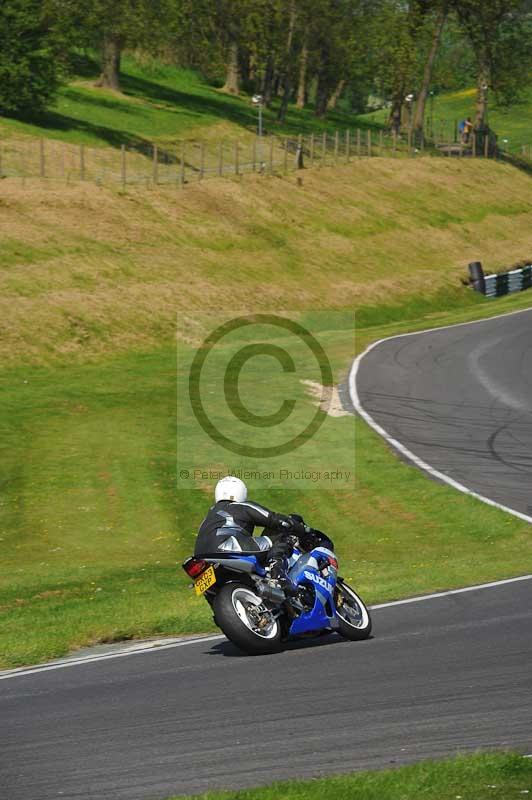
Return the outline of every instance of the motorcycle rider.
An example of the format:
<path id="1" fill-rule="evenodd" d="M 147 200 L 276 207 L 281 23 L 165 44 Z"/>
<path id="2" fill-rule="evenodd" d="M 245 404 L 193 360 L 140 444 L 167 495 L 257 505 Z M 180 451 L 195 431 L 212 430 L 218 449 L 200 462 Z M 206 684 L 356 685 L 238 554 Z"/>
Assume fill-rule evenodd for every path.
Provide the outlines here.
<path id="1" fill-rule="evenodd" d="M 247 487 L 243 481 L 233 476 L 227 476 L 219 480 L 215 488 L 215 502 L 200 525 L 194 552 L 195 556 L 219 555 L 225 552 L 251 554 L 264 553 L 263 564 L 272 578 L 276 579 L 286 591 L 290 591 L 291 583 L 286 574 L 287 564 L 286 559 L 291 556 L 297 537 L 311 534 L 311 529 L 305 525 L 301 517 L 294 515 L 287 516 L 273 512 L 261 505 L 247 500 Z M 254 537 L 253 533 L 256 525 L 264 528 L 262 535 Z"/>

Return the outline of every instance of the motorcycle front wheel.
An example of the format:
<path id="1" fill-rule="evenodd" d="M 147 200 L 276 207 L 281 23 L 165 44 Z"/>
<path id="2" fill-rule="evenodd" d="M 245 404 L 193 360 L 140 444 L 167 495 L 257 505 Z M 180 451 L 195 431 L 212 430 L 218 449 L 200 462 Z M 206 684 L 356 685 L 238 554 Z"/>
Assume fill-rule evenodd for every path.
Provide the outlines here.
<path id="1" fill-rule="evenodd" d="M 348 584 L 343 581 L 339 581 L 335 588 L 335 597 L 336 613 L 339 625 L 338 631 L 342 637 L 346 638 L 353 641 L 367 639 L 371 633 L 372 627 L 371 617 L 363 601 Z"/>
<path id="2" fill-rule="evenodd" d="M 265 606 L 263 600 L 253 592 L 251 588 L 243 584 L 230 583 L 223 586 L 215 598 L 214 605 L 215 621 L 230 641 L 249 655 L 259 655 L 277 652 L 281 645 L 281 625 L 270 609 Z"/>

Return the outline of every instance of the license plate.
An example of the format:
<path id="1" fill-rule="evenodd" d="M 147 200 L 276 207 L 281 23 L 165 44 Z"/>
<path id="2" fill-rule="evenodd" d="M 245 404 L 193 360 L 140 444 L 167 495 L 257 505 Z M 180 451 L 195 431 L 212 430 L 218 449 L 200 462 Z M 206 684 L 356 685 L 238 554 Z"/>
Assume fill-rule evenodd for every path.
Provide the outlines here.
<path id="1" fill-rule="evenodd" d="M 206 590 L 210 588 L 216 581 L 215 571 L 213 566 L 211 566 L 200 575 L 195 581 L 194 585 L 196 594 L 199 595 L 203 594 Z"/>

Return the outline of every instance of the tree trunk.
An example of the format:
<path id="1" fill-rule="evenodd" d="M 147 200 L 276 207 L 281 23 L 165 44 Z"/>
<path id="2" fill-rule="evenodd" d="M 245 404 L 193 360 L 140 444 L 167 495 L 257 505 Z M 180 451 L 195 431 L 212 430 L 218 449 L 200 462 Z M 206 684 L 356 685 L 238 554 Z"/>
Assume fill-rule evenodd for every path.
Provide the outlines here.
<path id="1" fill-rule="evenodd" d="M 273 91 L 274 64 L 272 55 L 268 55 L 265 71 L 261 83 L 261 93 L 264 99 L 264 104 L 269 107 L 271 103 Z"/>
<path id="2" fill-rule="evenodd" d="M 443 30 L 447 16 L 447 9 L 445 3 L 439 12 L 433 34 L 431 45 L 425 65 L 423 79 L 416 106 L 413 124 L 414 130 L 423 131 L 424 123 L 425 108 L 432 76 L 433 68 Z"/>
<path id="3" fill-rule="evenodd" d="M 277 122 L 281 124 L 285 121 L 289 100 L 291 94 L 292 88 L 292 84 L 291 79 L 289 74 L 285 76 L 284 85 L 284 91 L 282 99 L 277 116 Z"/>
<path id="4" fill-rule="evenodd" d="M 338 101 L 347 83 L 345 79 L 341 79 L 337 84 L 334 90 L 327 103 L 327 110 L 331 111 L 335 109 Z"/>
<path id="5" fill-rule="evenodd" d="M 102 72 L 98 80 L 95 85 L 99 87 L 112 89 L 120 92 L 120 87 L 119 78 L 121 55 L 123 44 L 121 37 L 116 34 L 106 32 L 104 36 L 102 50 Z"/>
<path id="6" fill-rule="evenodd" d="M 306 32 L 300 58 L 296 107 L 301 110 L 305 107 L 306 99 L 306 81 L 308 62 L 308 55 L 309 57 L 307 42 L 307 36 Z"/>
<path id="7" fill-rule="evenodd" d="M 314 115 L 318 118 L 322 119 L 326 116 L 328 99 L 329 99 L 329 87 L 324 75 L 320 74 L 318 77 L 318 82 L 316 92 L 315 108 Z"/>
<path id="8" fill-rule="evenodd" d="M 289 99 L 292 89 L 292 52 L 294 35 L 297 16 L 295 2 L 292 0 L 290 7 L 290 11 L 288 32 L 284 58 L 284 67 L 278 89 L 278 96 L 282 97 L 282 100 L 277 117 L 277 122 L 283 122 L 286 115 Z"/>
<path id="9" fill-rule="evenodd" d="M 226 79 L 222 91 L 230 94 L 237 95 L 239 94 L 240 75 L 239 60 L 238 44 L 236 41 L 232 41 L 229 47 L 228 60 L 226 71 Z"/>
<path id="10" fill-rule="evenodd" d="M 399 134 L 401 129 L 403 100 L 403 93 L 402 93 L 396 95 L 392 100 L 392 104 L 391 108 L 389 121 L 391 129 L 397 134 Z"/>
<path id="11" fill-rule="evenodd" d="M 475 130 L 484 130 L 487 125 L 488 93 L 490 78 L 490 72 L 487 59 L 481 58 L 479 61 L 479 69 L 477 81 L 477 91 L 475 117 L 475 121 L 474 126 Z"/>

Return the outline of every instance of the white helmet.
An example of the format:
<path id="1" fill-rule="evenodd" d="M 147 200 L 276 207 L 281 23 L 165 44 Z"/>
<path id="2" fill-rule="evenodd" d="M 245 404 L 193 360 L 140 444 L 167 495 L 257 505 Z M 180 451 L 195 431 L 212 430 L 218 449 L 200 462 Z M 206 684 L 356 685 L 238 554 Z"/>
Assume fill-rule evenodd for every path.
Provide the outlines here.
<path id="1" fill-rule="evenodd" d="M 237 477 L 231 476 L 227 476 L 219 480 L 215 488 L 215 501 L 228 500 L 236 502 L 244 502 L 247 498 L 247 488 L 245 483 Z"/>

